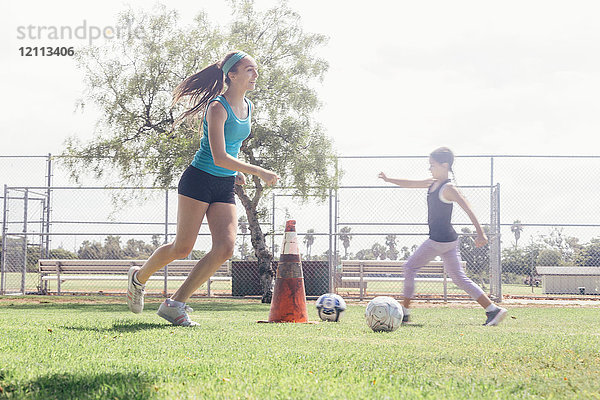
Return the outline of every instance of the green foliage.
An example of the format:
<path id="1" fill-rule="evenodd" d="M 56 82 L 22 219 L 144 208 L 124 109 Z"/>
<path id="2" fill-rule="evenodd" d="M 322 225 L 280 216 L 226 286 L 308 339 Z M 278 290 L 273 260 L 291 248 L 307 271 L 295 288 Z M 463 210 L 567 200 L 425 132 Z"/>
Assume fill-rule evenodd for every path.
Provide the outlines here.
<path id="1" fill-rule="evenodd" d="M 539 253 L 536 260 L 536 265 L 543 266 L 557 266 L 562 264 L 562 256 L 559 250 L 553 249 L 542 249 Z"/>
<path id="2" fill-rule="evenodd" d="M 190 255 L 191 259 L 195 260 L 199 260 L 203 258 L 206 254 L 207 252 L 203 250 L 192 250 L 191 254 Z"/>
<path id="3" fill-rule="evenodd" d="M 153 237 L 151 245 L 141 240 L 129 239 L 123 249 L 121 246 L 121 240 L 120 236 L 116 236 L 108 235 L 104 241 L 104 245 L 100 242 L 87 240 L 83 241 L 77 253 L 77 258 L 84 259 L 147 259 L 159 245 L 158 236 Z"/>
<path id="4" fill-rule="evenodd" d="M 502 249 L 502 258 L 501 258 L 503 274 L 510 273 L 520 275 L 529 275 L 531 271 L 532 259 L 526 252 L 525 249 L 514 247 L 510 247 Z"/>
<path id="5" fill-rule="evenodd" d="M 69 251 L 59 247 L 59 248 L 54 249 L 50 250 L 50 258 L 53 259 L 77 259 L 78 257 L 76 253 Z"/>
<path id="6" fill-rule="evenodd" d="M 361 260 L 373 260 L 377 259 L 373 253 L 372 249 L 361 249 L 363 250 L 359 250 L 356 254 L 356 259 Z"/>
<path id="7" fill-rule="evenodd" d="M 314 243 L 315 239 L 315 230 L 311 228 L 310 230 L 309 228 L 303 238 L 303 241 L 307 249 L 307 260 L 311 260 L 311 248 Z"/>
<path id="8" fill-rule="evenodd" d="M 345 226 L 340 229 L 339 240 L 341 241 L 344 248 L 344 259 L 348 259 L 348 249 L 350 245 L 350 243 L 352 239 L 352 235 L 350 234 L 351 230 L 351 227 L 347 226 Z"/>
<path id="9" fill-rule="evenodd" d="M 156 248 L 154 245 L 146 243 L 142 240 L 129 239 L 126 243 L 125 247 L 122 252 L 124 259 L 146 259 L 150 257 Z"/>
<path id="10" fill-rule="evenodd" d="M 391 260 L 397 260 L 399 252 L 397 248 L 396 249 L 397 243 L 397 239 L 396 235 L 387 235 L 386 238 L 386 245 L 388 248 L 386 252 L 386 257 Z"/>
<path id="11" fill-rule="evenodd" d="M 469 274 L 479 276 L 477 277 L 482 277 L 485 271 L 489 270 L 489 243 L 482 247 L 478 248 L 475 245 L 475 241 L 473 237 L 464 235 L 461 235 L 459 239 L 459 249 L 462 260 L 466 261 L 466 269 Z M 470 229 L 465 227 L 461 232 L 468 235 L 472 233 Z M 483 228 L 485 232 L 488 232 L 489 227 L 485 226 Z"/>
<path id="12" fill-rule="evenodd" d="M 585 266 L 600 266 L 600 238 L 595 238 L 590 241 L 590 243 L 581 247 L 574 257 L 574 261 L 576 265 Z"/>
<path id="13" fill-rule="evenodd" d="M 385 246 L 384 246 L 379 243 L 374 243 L 371 248 L 371 251 L 374 257 L 374 259 L 379 259 L 384 260 L 386 257 L 387 250 Z"/>
<path id="14" fill-rule="evenodd" d="M 81 143 L 75 138 L 68 139 L 64 154 L 63 163 L 77 180 L 81 171 L 92 171 L 98 178 L 115 169 L 120 183 L 172 185 L 181 172 L 190 162 L 199 145 L 199 119 L 171 129 L 172 122 L 183 110 L 183 106 L 170 110 L 171 92 L 184 78 L 219 60 L 231 49 L 242 49 L 253 55 L 258 62 L 260 76 L 255 90 L 247 94 L 255 105 L 251 137 L 243 145 L 241 158 L 276 172 L 281 176 L 281 184 L 292 187 L 299 197 L 311 192 L 325 196 L 329 188 L 335 187 L 337 175 L 332 145 L 320 126 L 313 121 L 312 115 L 320 106 L 316 90 L 310 85 L 321 80 L 328 67 L 326 61 L 314 55 L 315 50 L 326 42 L 324 35 L 304 33 L 299 16 L 283 2 L 264 12 L 255 11 L 253 0 L 232 2 L 233 22 L 227 28 L 213 25 L 205 13 L 200 13 L 190 27 L 180 28 L 178 14 L 161 6 L 152 13 L 129 10 L 120 15 L 118 27 L 138 33 L 109 41 L 101 47 L 91 47 L 79 53 L 76 60 L 85 74 L 88 93 L 81 103 L 92 102 L 102 111 L 98 136 L 89 143 Z M 257 195 L 261 198 L 263 188 L 256 177 Z"/>

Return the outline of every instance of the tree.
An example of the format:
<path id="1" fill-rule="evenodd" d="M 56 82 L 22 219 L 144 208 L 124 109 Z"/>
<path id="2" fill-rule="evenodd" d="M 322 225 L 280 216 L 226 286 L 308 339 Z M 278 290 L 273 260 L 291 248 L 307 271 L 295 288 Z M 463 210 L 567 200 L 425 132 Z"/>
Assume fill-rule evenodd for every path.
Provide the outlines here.
<path id="1" fill-rule="evenodd" d="M 386 250 L 385 246 L 384 246 L 379 243 L 375 243 L 371 248 L 372 253 L 375 259 L 379 259 L 384 260 L 386 257 Z"/>
<path id="2" fill-rule="evenodd" d="M 581 247 L 578 242 L 577 238 L 566 236 L 563 233 L 563 228 L 553 227 L 548 235 L 541 235 L 540 238 L 543 242 L 552 249 L 558 252 L 562 261 L 569 262 L 572 260 L 575 253 Z M 548 265 L 555 265 L 553 264 L 545 264 Z"/>
<path id="3" fill-rule="evenodd" d="M 314 232 L 315 234 L 315 230 L 311 228 L 307 230 L 306 234 L 304 236 L 303 241 L 307 249 L 307 260 L 310 260 L 311 252 L 311 248 L 314 243 L 315 239 Z"/>
<path id="4" fill-rule="evenodd" d="M 512 225 L 511 228 L 511 232 L 514 234 L 515 238 L 515 247 L 518 247 L 518 241 L 520 238 L 521 233 L 523 230 L 523 228 L 520 220 L 515 220 Z"/>
<path id="5" fill-rule="evenodd" d="M 526 253 L 525 249 L 514 247 L 507 247 L 502 250 L 502 255 L 501 260 L 503 273 L 511 273 L 519 275 L 529 275 L 531 270 L 531 259 Z"/>
<path id="6" fill-rule="evenodd" d="M 348 249 L 350 245 L 350 243 L 352 239 L 352 235 L 350 235 L 351 229 L 351 227 L 347 226 L 343 226 L 340 231 L 339 238 L 342 242 L 342 244 L 345 250 L 344 259 L 348 259 Z"/>
<path id="7" fill-rule="evenodd" d="M 475 240 L 471 235 L 472 233 L 470 229 L 465 227 L 460 230 L 465 235 L 461 235 L 459 239 L 459 248 L 461 259 L 466 261 L 466 267 L 467 271 L 476 276 L 483 282 L 483 277 L 489 266 L 489 243 L 482 247 L 477 248 L 475 245 Z M 482 228 L 487 235 L 489 227 L 484 225 Z"/>
<path id="8" fill-rule="evenodd" d="M 583 246 L 577 253 L 574 258 L 575 265 L 586 266 L 600 266 L 600 238 L 592 238 L 589 244 Z"/>
<path id="9" fill-rule="evenodd" d="M 104 246 L 101 253 L 101 259 L 122 259 L 126 257 L 121 247 L 121 240 L 120 236 L 108 235 L 105 239 Z"/>
<path id="10" fill-rule="evenodd" d="M 143 240 L 129 239 L 126 243 L 123 253 L 124 258 L 129 259 L 146 259 L 156 250 L 156 246 L 149 244 L 145 243 Z"/>
<path id="11" fill-rule="evenodd" d="M 408 260 L 411 254 L 411 252 L 408 246 L 403 246 L 401 249 L 402 255 L 401 259 L 404 260 Z"/>
<path id="12" fill-rule="evenodd" d="M 541 266 L 558 266 L 562 264 L 562 256 L 559 250 L 553 249 L 542 249 L 539 253 L 536 261 L 536 265 Z"/>
<path id="13" fill-rule="evenodd" d="M 103 245 L 99 242 L 86 240 L 82 242 L 82 243 L 77 253 L 79 259 L 102 259 Z"/>
<path id="14" fill-rule="evenodd" d="M 97 178 L 104 176 L 106 171 L 117 171 L 121 183 L 137 185 L 151 183 L 165 187 L 170 186 L 190 162 L 199 145 L 199 121 L 183 124 L 174 130 L 170 127 L 182 108 L 170 109 L 171 92 L 184 78 L 219 59 L 231 49 L 241 49 L 253 55 L 260 65 L 260 76 L 255 90 L 247 94 L 255 105 L 252 134 L 243 144 L 240 157 L 251 163 L 279 173 L 281 186 L 293 188 L 292 194 L 304 198 L 310 195 L 323 199 L 338 181 L 331 141 L 313 119 L 313 115 L 320 105 L 313 83 L 321 80 L 328 67 L 327 62 L 314 54 L 316 49 L 327 41 L 323 35 L 305 33 L 301 28 L 299 15 L 290 9 L 284 2 L 264 12 L 256 11 L 252 0 L 239 0 L 232 3 L 233 22 L 226 28 L 213 28 L 206 14 L 200 13 L 190 28 L 178 29 L 178 13 L 161 8 L 155 13 L 129 11 L 122 14 L 117 25 L 124 32 L 137 32 L 107 42 L 103 47 L 92 47 L 78 52 L 77 63 L 84 70 L 88 91 L 80 106 L 91 100 L 101 110 L 100 135 L 85 145 L 72 138 L 66 144 L 65 163 L 73 179 L 78 180 L 80 171 L 92 171 Z M 274 272 L 271 267 L 272 255 L 267 246 L 260 223 L 266 214 L 263 199 L 269 191 L 257 177 L 253 176 L 246 187 L 236 186 L 235 191 L 246 211 L 254 252 L 258 260 L 264 302 L 271 301 Z"/>
<path id="15" fill-rule="evenodd" d="M 363 250 L 359 250 L 356 254 L 356 258 L 359 260 L 375 260 L 376 258 L 373 253 L 372 249 L 361 249 Z"/>
<path id="16" fill-rule="evenodd" d="M 60 247 L 59 248 L 53 249 L 50 250 L 50 258 L 53 259 L 77 259 L 77 254 L 67 250 Z"/>
<path id="17" fill-rule="evenodd" d="M 243 215 L 238 218 L 238 227 L 240 230 L 242 234 L 242 245 L 239 246 L 240 253 L 242 261 L 243 260 L 247 260 L 248 247 L 246 243 L 246 235 L 248 232 L 248 221 L 247 216 Z"/>
<path id="18" fill-rule="evenodd" d="M 386 238 L 386 246 L 388 246 L 388 249 L 386 253 L 387 258 L 391 260 L 397 260 L 399 252 L 396 247 L 397 246 L 396 235 L 387 235 Z"/>

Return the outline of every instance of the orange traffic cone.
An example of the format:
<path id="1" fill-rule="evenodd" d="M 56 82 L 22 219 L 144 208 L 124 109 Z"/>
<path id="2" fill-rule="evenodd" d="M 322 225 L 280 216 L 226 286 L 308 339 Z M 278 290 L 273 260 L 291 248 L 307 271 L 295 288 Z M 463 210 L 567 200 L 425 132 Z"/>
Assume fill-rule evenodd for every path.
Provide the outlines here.
<path id="1" fill-rule="evenodd" d="M 288 220 L 286 224 L 282 250 L 278 264 L 274 292 L 272 299 L 268 322 L 286 322 L 305 323 L 309 322 L 301 261 L 297 241 L 297 237 L 295 227 L 296 220 Z"/>

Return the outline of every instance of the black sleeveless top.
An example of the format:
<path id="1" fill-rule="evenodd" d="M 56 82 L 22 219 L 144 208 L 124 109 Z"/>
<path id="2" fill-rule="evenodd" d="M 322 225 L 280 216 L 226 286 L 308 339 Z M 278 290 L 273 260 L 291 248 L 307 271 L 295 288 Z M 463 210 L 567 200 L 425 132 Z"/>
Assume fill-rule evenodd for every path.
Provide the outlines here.
<path id="1" fill-rule="evenodd" d="M 451 242 L 456 240 L 458 236 L 451 223 L 451 220 L 453 208 L 453 202 L 447 203 L 440 199 L 440 192 L 446 184 L 450 182 L 450 179 L 446 179 L 435 191 L 430 191 L 433 184 L 429 187 L 427 199 L 428 207 L 428 215 L 429 235 L 430 239 L 439 242 Z"/>

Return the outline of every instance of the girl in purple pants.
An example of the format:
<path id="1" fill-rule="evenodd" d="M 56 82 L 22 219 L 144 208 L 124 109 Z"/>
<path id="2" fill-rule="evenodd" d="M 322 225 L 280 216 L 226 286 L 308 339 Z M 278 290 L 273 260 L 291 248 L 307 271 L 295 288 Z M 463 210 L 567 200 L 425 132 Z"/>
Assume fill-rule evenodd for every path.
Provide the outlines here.
<path id="1" fill-rule="evenodd" d="M 454 175 L 452 168 L 454 156 L 450 149 L 443 147 L 431 152 L 429 160 L 432 178 L 424 180 L 389 179 L 382 171 L 378 178 L 405 188 L 428 188 L 427 202 L 428 210 L 429 237 L 409 258 L 404 266 L 404 297 L 403 301 L 404 315 L 403 323 L 409 321 L 411 299 L 414 295 L 414 281 L 417 271 L 424 265 L 438 256 L 442 258 L 445 270 L 455 284 L 465 291 L 485 309 L 487 318 L 484 326 L 494 326 L 499 324 L 507 314 L 507 310 L 494 304 L 477 284 L 467 277 L 461 266 L 458 245 L 458 236 L 451 223 L 454 201 L 465 211 L 476 229 L 477 235 L 475 242 L 476 247 L 483 247 L 488 240 L 471 208 L 466 200 L 451 182 L 448 176 L 450 171 Z"/>

